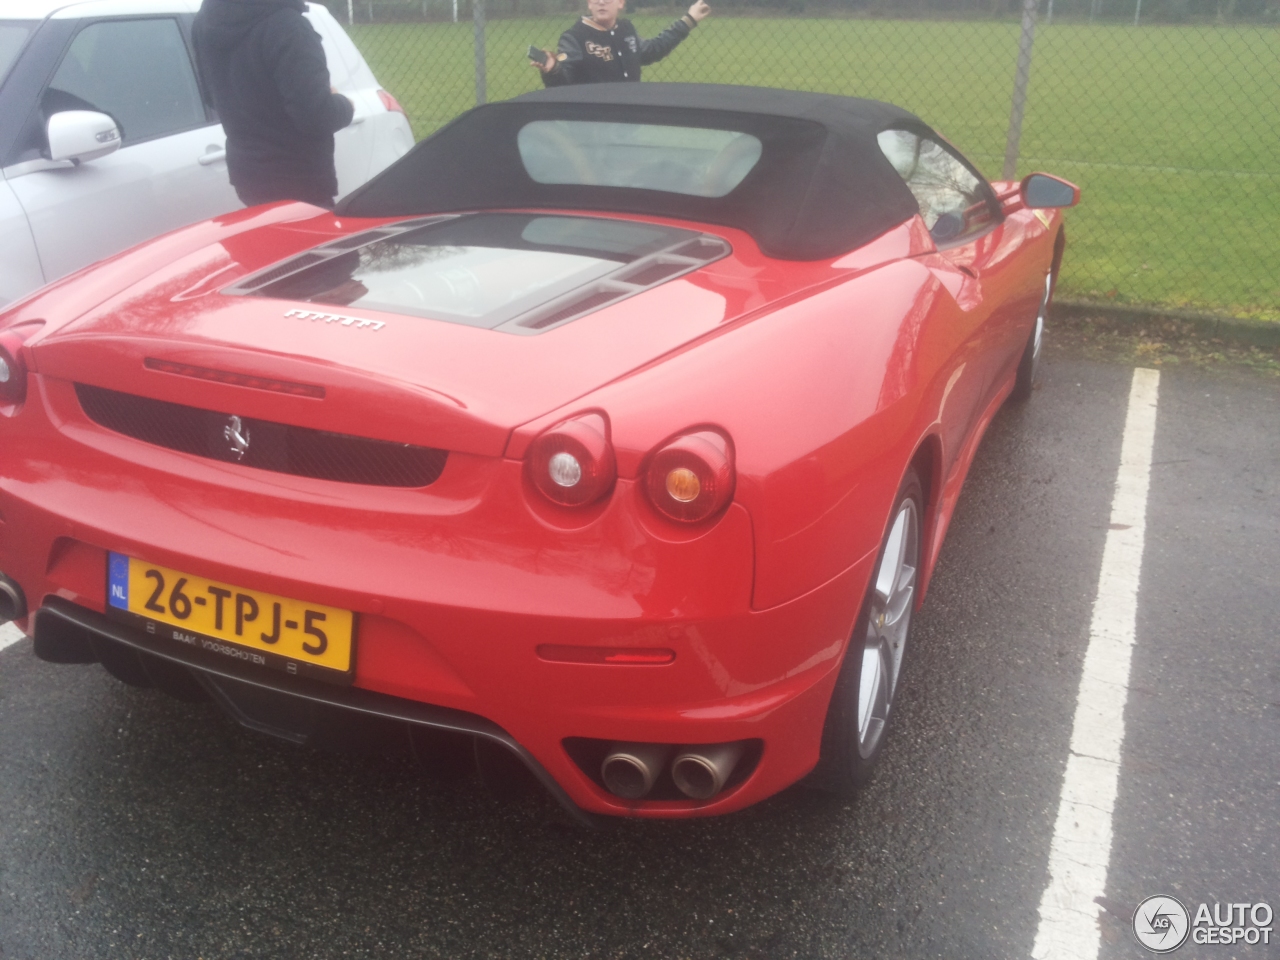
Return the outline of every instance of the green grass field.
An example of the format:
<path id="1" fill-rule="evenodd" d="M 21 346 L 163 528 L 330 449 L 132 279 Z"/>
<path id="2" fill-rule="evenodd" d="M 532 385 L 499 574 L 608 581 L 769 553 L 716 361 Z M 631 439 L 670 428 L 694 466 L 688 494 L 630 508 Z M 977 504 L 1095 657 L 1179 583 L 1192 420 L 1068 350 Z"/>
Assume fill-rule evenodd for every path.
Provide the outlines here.
<path id="1" fill-rule="evenodd" d="M 1069 248 L 1060 289 L 1062 295 L 1280 320 L 1280 31 L 1269 27 L 1143 26 L 1056 24 L 1037 32 L 1018 172 L 1051 171 L 1081 184 L 1084 199 L 1067 217 Z M 991 176 L 999 176 L 1003 158 L 1019 33 L 1018 24 L 998 22 L 932 22 L 843 19 L 712 17 L 664 62 L 645 69 L 645 80 L 737 83 L 816 90 L 888 100 L 907 107 L 943 132 Z M 420 138 L 476 102 L 472 24 L 464 23 L 354 25 L 349 30 L 381 81 L 404 105 Z M 551 48 L 571 17 L 490 21 L 486 36 L 488 99 L 507 98 L 541 86 L 523 54 L 529 43 Z M 654 35 L 675 16 L 633 17 L 642 35 Z"/>

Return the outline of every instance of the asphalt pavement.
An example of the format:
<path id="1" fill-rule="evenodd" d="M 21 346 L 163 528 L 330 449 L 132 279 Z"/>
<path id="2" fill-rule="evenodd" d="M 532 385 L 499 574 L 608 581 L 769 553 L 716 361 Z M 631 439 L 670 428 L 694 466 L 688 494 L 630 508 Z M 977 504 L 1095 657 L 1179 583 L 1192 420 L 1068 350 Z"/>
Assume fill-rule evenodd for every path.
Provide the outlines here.
<path id="1" fill-rule="evenodd" d="M 211 706 L 186 704 L 117 683 L 98 666 L 53 666 L 36 660 L 25 638 L 0 649 L 0 958 L 659 958 L 1030 958 L 1036 941 L 1118 467 L 1133 369 L 1049 350 L 1043 382 L 1030 403 L 1001 411 L 980 448 L 910 644 L 891 741 L 872 787 L 848 802 L 799 786 L 751 809 L 713 821 L 621 822 L 593 833 L 574 826 L 546 797 L 494 800 L 473 780 L 435 783 L 405 761 L 304 750 L 240 729 Z M 1105 889 L 1097 892 L 1100 959 L 1152 957 L 1132 933 L 1133 911 L 1151 895 L 1175 896 L 1194 915 L 1199 905 L 1280 904 L 1280 638 L 1280 432 L 1280 381 L 1239 370 L 1173 369 L 1161 371 L 1132 659 Z M 1184 944 L 1176 960 L 1280 957 L 1275 936 L 1269 944 Z"/>

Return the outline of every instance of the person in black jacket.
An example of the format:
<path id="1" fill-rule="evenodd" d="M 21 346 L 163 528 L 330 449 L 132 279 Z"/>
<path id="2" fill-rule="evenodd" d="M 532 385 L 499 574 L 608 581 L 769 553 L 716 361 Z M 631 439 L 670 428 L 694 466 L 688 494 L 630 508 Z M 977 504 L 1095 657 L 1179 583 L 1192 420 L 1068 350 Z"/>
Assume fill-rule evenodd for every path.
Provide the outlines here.
<path id="1" fill-rule="evenodd" d="M 533 61 L 534 68 L 540 69 L 545 86 L 608 82 L 632 82 L 641 80 L 641 67 L 664 59 L 711 11 L 705 0 L 696 0 L 686 14 L 653 39 L 641 39 L 630 21 L 619 17 L 625 7 L 625 0 L 588 0 L 589 14 L 560 36 L 557 54 L 548 53 L 542 63 Z"/>
<path id="2" fill-rule="evenodd" d="M 351 123 L 355 107 L 349 99 L 332 90 L 320 36 L 303 15 L 304 0 L 204 0 L 194 23 L 193 35 L 200 71 L 227 135 L 227 162 L 230 180 L 242 202 L 249 206 L 281 200 L 299 200 L 331 208 L 337 191 L 333 133 Z"/>

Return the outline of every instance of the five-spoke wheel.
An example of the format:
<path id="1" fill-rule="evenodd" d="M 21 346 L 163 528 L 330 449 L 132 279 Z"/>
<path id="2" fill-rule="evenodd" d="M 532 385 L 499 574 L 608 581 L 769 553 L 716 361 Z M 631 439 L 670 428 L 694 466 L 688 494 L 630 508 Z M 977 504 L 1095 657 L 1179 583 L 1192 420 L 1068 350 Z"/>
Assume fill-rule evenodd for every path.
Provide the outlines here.
<path id="1" fill-rule="evenodd" d="M 882 747 L 898 690 L 916 597 L 921 553 L 923 502 L 921 484 L 914 469 L 909 470 L 898 492 L 872 580 L 849 644 L 832 699 L 823 733 L 822 756 L 815 782 L 845 794 L 867 783 Z"/>
<path id="2" fill-rule="evenodd" d="M 863 647 L 858 696 L 858 732 L 859 752 L 863 758 L 870 758 L 879 746 L 893 701 L 901 671 L 915 593 L 919 554 L 919 511 L 915 500 L 907 498 L 900 503 L 886 542 L 873 585 Z"/>

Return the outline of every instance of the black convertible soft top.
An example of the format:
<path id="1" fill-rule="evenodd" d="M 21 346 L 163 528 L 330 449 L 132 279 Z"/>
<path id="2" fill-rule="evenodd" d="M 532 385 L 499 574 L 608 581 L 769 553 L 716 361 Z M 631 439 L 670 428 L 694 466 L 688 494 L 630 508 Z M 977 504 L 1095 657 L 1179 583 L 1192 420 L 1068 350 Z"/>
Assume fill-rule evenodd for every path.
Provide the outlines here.
<path id="1" fill-rule="evenodd" d="M 850 251 L 918 213 L 917 202 L 877 145 L 876 135 L 887 128 L 928 129 L 916 116 L 883 102 L 824 94 L 745 87 L 695 84 L 645 83 L 589 85 L 548 89 L 472 109 L 420 143 L 403 158 L 346 199 L 337 209 L 342 216 L 379 217 L 491 209 L 564 209 L 657 215 L 735 227 L 750 233 L 768 256 L 796 260 L 826 259 Z M 521 128 L 538 120 L 578 120 L 706 128 L 750 134 L 762 143 L 759 159 L 740 182 L 723 196 L 696 196 L 656 189 L 535 181 L 526 170 L 516 140 Z"/>

